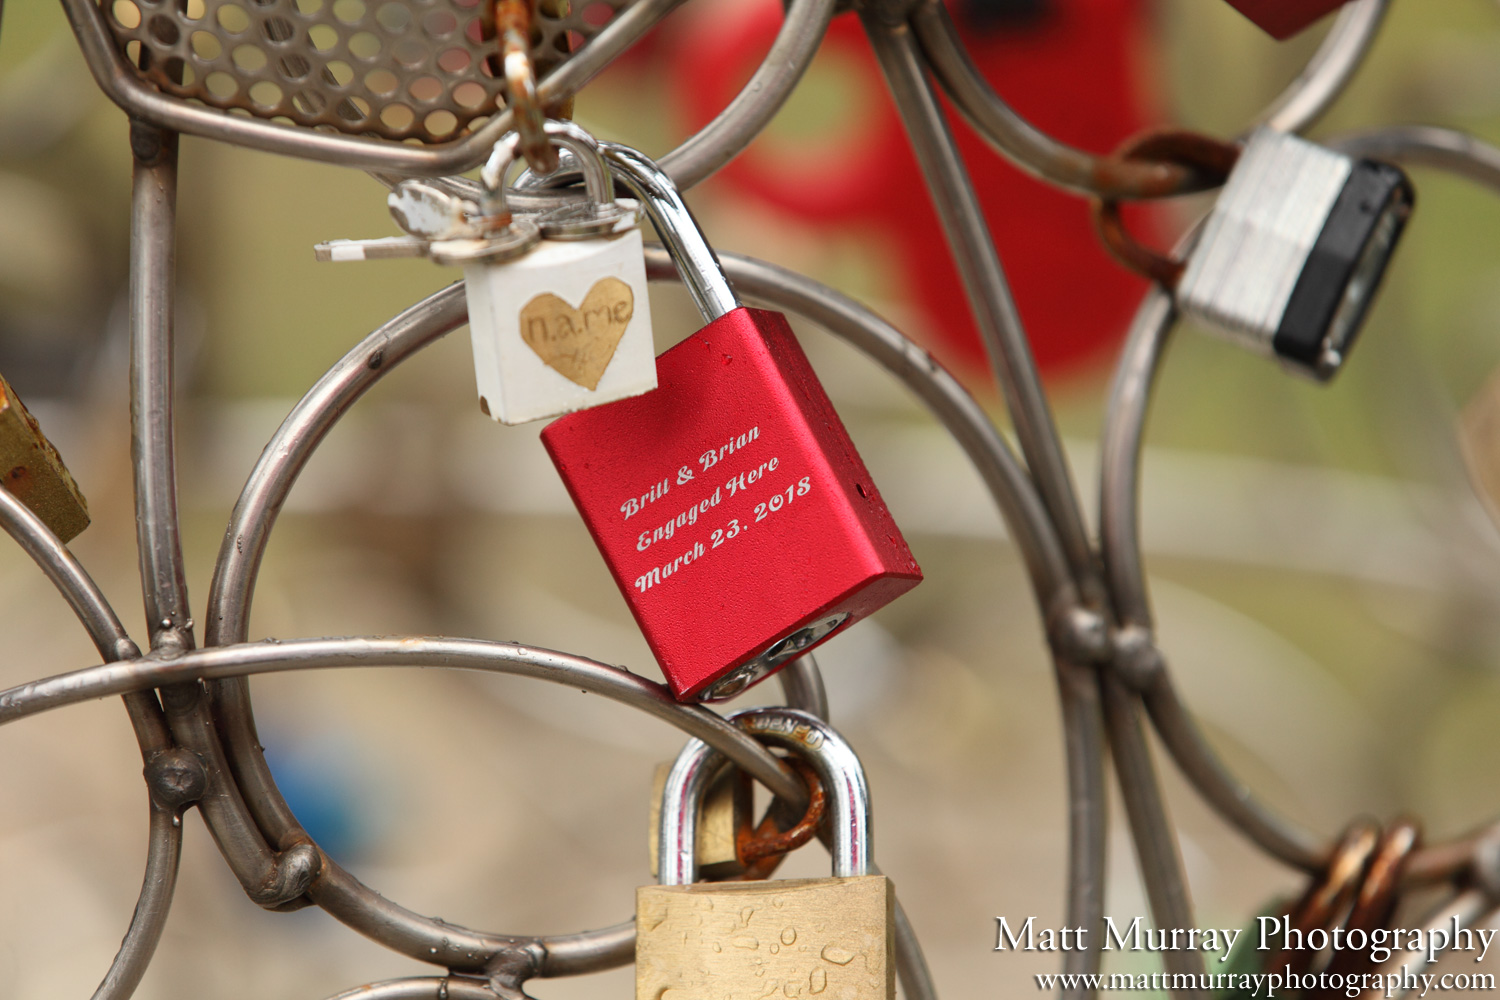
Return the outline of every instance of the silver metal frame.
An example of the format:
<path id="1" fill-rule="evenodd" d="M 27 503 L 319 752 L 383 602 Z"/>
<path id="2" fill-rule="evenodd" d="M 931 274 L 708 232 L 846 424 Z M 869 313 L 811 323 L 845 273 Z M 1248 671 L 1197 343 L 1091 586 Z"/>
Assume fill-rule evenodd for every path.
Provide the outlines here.
<path id="1" fill-rule="evenodd" d="M 61 0 L 99 87 L 131 116 L 135 171 L 131 239 L 131 414 L 140 569 L 151 642 L 143 656 L 86 572 L 49 530 L 11 495 L 0 490 L 0 522 L 72 606 L 104 662 L 0 692 L 0 724 L 104 695 L 122 695 L 141 749 L 150 801 L 148 855 L 140 900 L 119 952 L 95 998 L 129 998 L 149 962 L 167 916 L 180 855 L 182 811 L 196 804 L 227 862 L 253 900 L 278 911 L 313 904 L 385 946 L 455 973 L 377 983 L 339 994 L 345 1000 L 520 998 L 527 979 L 595 971 L 631 960 L 632 923 L 574 935 L 539 937 L 473 931 L 412 913 L 362 885 L 311 842 L 281 797 L 257 743 L 247 677 L 254 673 L 334 667 L 436 666 L 511 673 L 598 692 L 683 729 L 795 804 L 806 790 L 766 746 L 706 708 L 676 704 L 666 689 L 615 667 L 523 645 L 444 637 L 246 640 L 250 605 L 268 536 L 299 474 L 338 419 L 392 368 L 467 321 L 461 285 L 433 294 L 361 340 L 306 393 L 265 448 L 234 507 L 210 585 L 204 649 L 195 649 L 176 513 L 173 395 L 173 271 L 177 132 L 185 132 L 266 151 L 369 170 L 386 183 L 420 174 L 472 197 L 474 183 L 451 176 L 481 163 L 511 124 L 503 113 L 462 139 L 427 149 L 243 119 L 158 93 L 123 66 L 95 0 Z M 1144 299 L 1118 366 L 1104 429 L 1098 543 L 1093 540 L 999 259 L 936 95 L 935 79 L 996 151 L 1040 178 L 1078 193 L 1147 198 L 1201 187 L 1193 172 L 1166 165 L 1112 162 L 1062 144 L 1026 123 L 979 77 L 937 0 L 871 0 L 860 13 L 934 201 L 1018 440 L 1019 457 L 990 417 L 932 358 L 860 303 L 775 265 L 680 241 L 692 218 L 676 193 L 718 170 L 757 136 L 803 76 L 835 11 L 835 0 L 793 0 L 778 39 L 748 85 L 705 129 L 654 164 L 624 147 L 605 147 L 613 171 L 648 202 L 670 206 L 657 226 L 699 270 L 727 276 L 693 290 L 706 315 L 719 315 L 747 296 L 803 316 L 871 356 L 917 395 L 973 462 L 1022 553 L 1058 680 L 1068 777 L 1067 924 L 1099 928 L 1104 910 L 1107 744 L 1157 927 L 1193 927 L 1190 894 L 1144 732 L 1148 720 L 1195 790 L 1254 844 L 1295 869 L 1319 870 L 1331 843 L 1275 817 L 1218 760 L 1176 692 L 1155 639 L 1138 535 L 1140 456 L 1149 399 L 1176 315 L 1170 295 L 1158 289 Z M 1303 130 L 1324 114 L 1356 72 L 1379 30 L 1389 0 L 1358 0 L 1346 8 L 1303 73 L 1256 120 L 1287 131 Z M 1446 169 L 1500 191 L 1500 152 L 1460 132 L 1409 126 L 1340 139 L 1345 150 Z M 638 0 L 540 83 L 540 100 L 554 104 L 587 83 L 681 0 Z M 1500 827 L 1425 851 L 1412 862 L 1411 878 L 1500 885 Z M 897 910 L 898 969 L 908 998 L 935 1000 L 935 991 L 910 922 Z M 787 702 L 825 720 L 829 705 L 815 664 L 806 656 L 781 674 Z M 526 180 L 507 196 L 526 211 L 580 197 Z M 1456 896 L 1441 912 L 1486 913 L 1500 896 L 1473 890 Z M 1098 971 L 1100 933 L 1090 948 L 1066 954 L 1066 972 Z M 666 251 L 647 249 L 653 280 L 678 277 Z M 1200 955 L 1169 952 L 1168 972 L 1202 972 Z"/>

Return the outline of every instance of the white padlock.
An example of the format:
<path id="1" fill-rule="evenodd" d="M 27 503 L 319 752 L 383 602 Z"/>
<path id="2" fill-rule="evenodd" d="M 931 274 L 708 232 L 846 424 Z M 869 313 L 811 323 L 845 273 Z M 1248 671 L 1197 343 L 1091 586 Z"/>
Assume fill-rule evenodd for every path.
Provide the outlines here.
<path id="1" fill-rule="evenodd" d="M 481 409 L 494 419 L 511 425 L 549 417 L 641 394 L 656 388 L 657 378 L 637 202 L 614 198 L 609 171 L 594 139 L 571 122 L 548 122 L 545 129 L 554 143 L 574 153 L 585 179 L 589 203 L 552 213 L 537 220 L 543 238 L 523 254 L 503 260 L 463 258 L 463 253 L 446 255 L 454 264 L 462 260 L 469 305 L 471 337 Z M 515 157 L 517 142 L 513 136 L 501 142 L 481 173 L 487 196 L 481 208 L 485 220 L 509 225 L 504 199 L 504 174 Z M 441 244 L 433 244 L 434 259 L 443 259 Z"/>

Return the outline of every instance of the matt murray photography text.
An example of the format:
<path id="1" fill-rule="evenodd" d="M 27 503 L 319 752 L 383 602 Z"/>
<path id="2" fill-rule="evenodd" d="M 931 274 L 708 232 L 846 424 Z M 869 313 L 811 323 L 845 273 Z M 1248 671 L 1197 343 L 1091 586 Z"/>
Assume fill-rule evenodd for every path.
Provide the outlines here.
<path id="1" fill-rule="evenodd" d="M 1153 929 L 1145 925 L 1142 916 L 1122 925 L 1106 915 L 1099 950 L 1163 952 L 1192 950 L 1215 954 L 1219 961 L 1226 961 L 1243 932 L 1255 935 L 1255 950 L 1320 951 L 1326 950 L 1366 952 L 1374 963 L 1381 964 L 1398 952 L 1425 952 L 1429 962 L 1448 950 L 1474 953 L 1474 962 L 1483 960 L 1498 930 L 1491 928 L 1462 928 L 1455 916 L 1448 925 L 1422 928 L 1330 929 L 1317 928 L 1304 932 L 1292 926 L 1289 916 L 1260 916 L 1250 928 Z M 1035 916 L 1028 916 L 1023 923 L 1014 926 L 1004 917 L 997 917 L 996 951 L 1081 951 L 1091 947 L 1088 927 L 1038 927 Z"/>

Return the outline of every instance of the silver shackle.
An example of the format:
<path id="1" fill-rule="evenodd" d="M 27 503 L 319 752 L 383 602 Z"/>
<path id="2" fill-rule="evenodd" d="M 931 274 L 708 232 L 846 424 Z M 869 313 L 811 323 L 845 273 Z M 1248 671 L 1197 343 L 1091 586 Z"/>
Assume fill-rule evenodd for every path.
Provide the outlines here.
<path id="1" fill-rule="evenodd" d="M 828 799 L 834 875 L 840 878 L 870 874 L 872 841 L 869 793 L 862 765 L 850 745 L 829 724 L 799 709 L 771 706 L 746 709 L 728 717 L 760 741 L 788 749 L 807 760 L 823 785 Z M 698 875 L 695 855 L 697 810 L 709 783 L 724 763 L 724 756 L 696 738 L 683 748 L 668 774 L 662 795 L 659 831 L 659 882 L 664 885 L 690 884 Z"/>
<path id="2" fill-rule="evenodd" d="M 613 185 L 597 140 L 585 130 L 571 121 L 548 120 L 544 124 L 544 132 L 552 143 L 572 153 L 584 179 L 586 193 L 591 203 L 598 206 L 613 204 L 614 196 Z M 484 216 L 490 219 L 506 219 L 510 214 L 505 194 L 505 175 L 518 156 L 521 138 L 518 132 L 511 132 L 497 142 L 492 153 L 479 172 L 483 191 L 480 208 Z"/>
<path id="3" fill-rule="evenodd" d="M 670 177 L 652 160 L 633 148 L 602 141 L 599 146 L 614 176 L 624 183 L 641 204 L 670 254 L 688 291 L 705 319 L 711 322 L 742 306 L 718 259 Z"/>

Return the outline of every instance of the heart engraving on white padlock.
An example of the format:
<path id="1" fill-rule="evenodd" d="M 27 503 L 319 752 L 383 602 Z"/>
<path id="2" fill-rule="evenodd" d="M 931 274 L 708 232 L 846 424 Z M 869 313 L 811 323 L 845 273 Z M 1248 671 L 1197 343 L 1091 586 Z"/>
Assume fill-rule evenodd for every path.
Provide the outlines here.
<path id="1" fill-rule="evenodd" d="M 593 391 L 607 368 L 633 314 L 634 296 L 628 284 L 616 278 L 606 277 L 595 283 L 576 309 L 553 293 L 544 293 L 531 299 L 519 312 L 522 338 L 544 363 L 578 385 Z"/>

